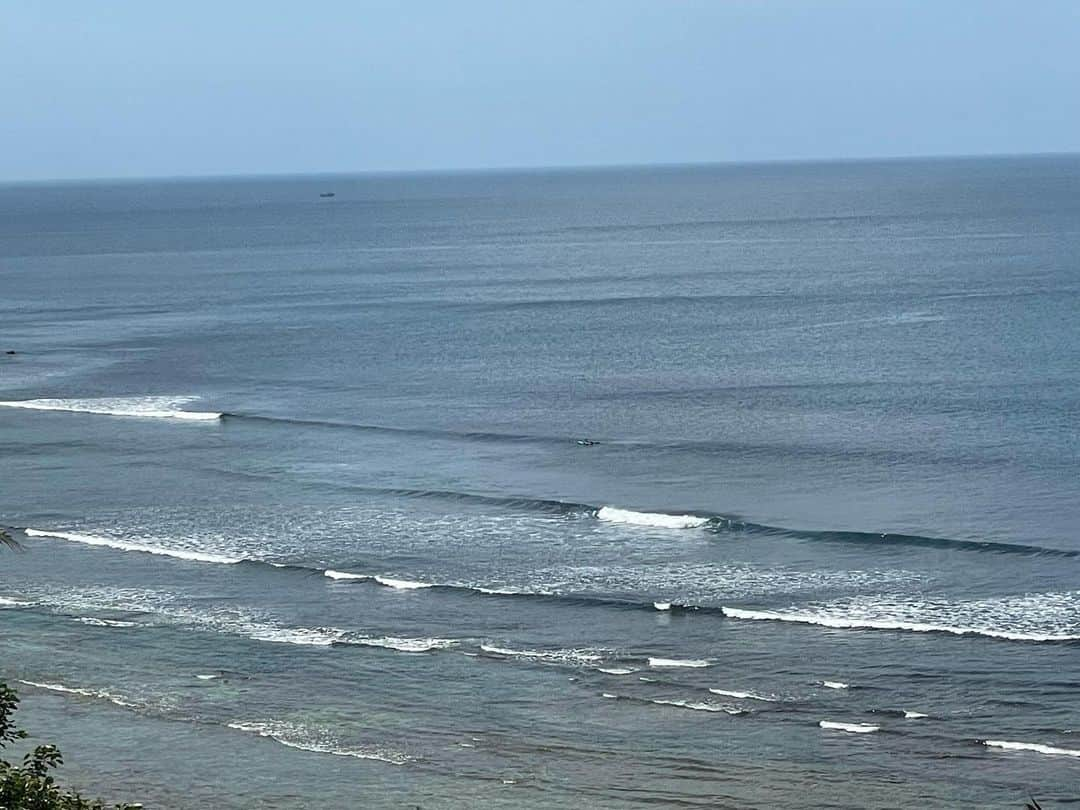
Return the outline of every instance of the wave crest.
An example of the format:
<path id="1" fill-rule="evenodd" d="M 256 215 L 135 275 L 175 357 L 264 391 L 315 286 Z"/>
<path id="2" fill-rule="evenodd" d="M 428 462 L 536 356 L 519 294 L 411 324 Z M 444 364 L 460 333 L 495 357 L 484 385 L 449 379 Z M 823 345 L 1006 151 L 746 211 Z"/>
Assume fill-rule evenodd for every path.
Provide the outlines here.
<path id="1" fill-rule="evenodd" d="M 105 547 L 127 552 L 138 552 L 190 561 L 223 564 L 234 564 L 245 561 L 243 557 L 232 557 L 207 552 L 176 548 L 169 548 L 80 533 L 27 528 L 23 532 L 29 537 L 58 539 L 90 546 Z"/>
<path id="2" fill-rule="evenodd" d="M 607 522 L 646 527 L 673 529 L 688 529 L 704 527 L 709 522 L 708 518 L 690 515 L 675 515 L 632 511 L 609 506 L 603 506 L 596 511 L 597 519 Z"/>
<path id="3" fill-rule="evenodd" d="M 219 421 L 223 414 L 219 412 L 182 411 L 181 406 L 200 399 L 194 396 L 147 396 L 136 397 L 73 399 L 50 398 L 12 401 L 0 401 L 0 406 L 25 409 L 140 418 L 159 418 L 189 421 Z"/>

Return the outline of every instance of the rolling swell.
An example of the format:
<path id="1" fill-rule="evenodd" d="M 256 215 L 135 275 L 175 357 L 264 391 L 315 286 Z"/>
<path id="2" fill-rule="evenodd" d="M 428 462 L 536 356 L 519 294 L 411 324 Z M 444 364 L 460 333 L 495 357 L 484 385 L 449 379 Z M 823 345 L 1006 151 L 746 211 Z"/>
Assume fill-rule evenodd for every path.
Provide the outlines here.
<path id="1" fill-rule="evenodd" d="M 225 556 L 142 544 L 90 535 L 29 529 L 24 533 L 29 537 L 42 537 L 143 555 L 171 557 L 188 564 L 215 564 L 248 566 L 278 573 L 285 572 L 401 592 L 433 591 L 460 594 L 470 598 L 527 600 L 558 605 L 623 610 L 710 614 L 726 620 L 757 622 L 788 622 L 859 631 L 884 630 L 984 637 L 1009 641 L 1076 643 L 1080 636 L 1067 628 L 1075 602 L 1068 594 L 1046 594 L 980 603 L 954 603 L 950 611 L 930 610 L 925 605 L 891 601 L 877 597 L 870 603 L 808 605 L 779 610 L 744 609 L 720 604 L 699 606 L 650 601 L 647 596 L 633 594 L 627 597 L 546 591 L 464 582 L 423 581 L 391 577 L 386 574 L 344 571 L 286 562 Z M 329 645 L 348 639 L 318 631 L 315 638 L 271 627 L 267 634 L 261 631 L 252 638 L 297 643 Z M 1061 615 L 1056 623 L 1031 624 L 1030 613 L 1040 615 L 1052 610 Z M 648 663 L 654 666 L 707 665 L 657 659 Z M 6 604 L 16 604 L 15 600 L 5 598 Z"/>
<path id="2" fill-rule="evenodd" d="M 638 450 L 651 453 L 664 453 L 776 458 L 859 458 L 890 463 L 902 458 L 917 461 L 938 463 L 949 461 L 966 465 L 1002 461 L 1006 459 L 985 454 L 943 456 L 938 453 L 899 448 L 847 447 L 842 449 L 813 443 L 783 444 L 695 438 L 624 438 L 609 436 L 591 436 L 587 447 L 602 447 L 622 451 Z M 538 446 L 542 447 L 582 449 L 576 447 L 584 437 L 580 435 L 558 435 L 444 428 L 399 426 L 330 419 L 283 416 L 236 411 L 217 414 L 221 422 L 254 423 L 284 427 L 289 426 L 455 442 Z M 705 393 L 728 394 L 748 389 L 756 391 L 777 386 L 735 386 L 686 390 L 682 389 L 633 392 L 633 400 L 695 396 Z M 623 399 L 626 395 L 596 395 L 600 399 Z"/>

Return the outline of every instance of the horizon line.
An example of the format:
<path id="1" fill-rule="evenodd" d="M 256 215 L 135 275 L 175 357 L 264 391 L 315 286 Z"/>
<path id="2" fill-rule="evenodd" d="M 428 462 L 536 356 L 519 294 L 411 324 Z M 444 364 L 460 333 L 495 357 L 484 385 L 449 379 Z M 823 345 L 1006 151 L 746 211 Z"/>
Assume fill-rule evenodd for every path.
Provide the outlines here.
<path id="1" fill-rule="evenodd" d="M 842 157 L 767 158 L 749 160 L 669 161 L 638 163 L 605 163 L 508 165 L 451 167 L 299 171 L 273 171 L 222 173 L 200 173 L 165 175 L 154 174 L 125 176 L 96 175 L 65 177 L 0 179 L 0 186 L 97 183 L 168 182 L 249 179 L 276 179 L 310 177 L 408 176 L 498 173 L 557 172 L 651 169 L 703 168 L 729 166 L 783 165 L 953 160 L 969 160 L 993 158 L 1043 158 L 1080 156 L 1080 150 L 1070 151 L 959 153 L 947 153 Z"/>

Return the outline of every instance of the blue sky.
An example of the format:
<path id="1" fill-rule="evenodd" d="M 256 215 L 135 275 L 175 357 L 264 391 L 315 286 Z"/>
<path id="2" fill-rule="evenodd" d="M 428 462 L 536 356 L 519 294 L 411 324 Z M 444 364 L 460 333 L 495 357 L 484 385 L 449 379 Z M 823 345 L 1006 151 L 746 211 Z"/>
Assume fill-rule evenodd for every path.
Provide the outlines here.
<path id="1" fill-rule="evenodd" d="M 1080 141 L 1080 3 L 1075 0 L 889 2 L 629 0 L 444 0 L 261 2 L 4 0 L 0 13 L 0 180 L 615 164 L 1079 151 Z"/>

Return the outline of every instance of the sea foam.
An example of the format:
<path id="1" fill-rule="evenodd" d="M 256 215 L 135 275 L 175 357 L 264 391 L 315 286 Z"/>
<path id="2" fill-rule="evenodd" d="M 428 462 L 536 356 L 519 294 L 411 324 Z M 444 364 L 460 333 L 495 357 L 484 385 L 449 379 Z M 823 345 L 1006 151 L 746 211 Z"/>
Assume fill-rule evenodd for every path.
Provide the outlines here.
<path id="1" fill-rule="evenodd" d="M 480 645 L 480 649 L 490 654 L 522 659 L 569 664 L 592 664 L 602 659 L 602 655 L 586 650 L 568 649 L 550 650 L 514 649 L 484 643 Z"/>
<path id="2" fill-rule="evenodd" d="M 29 537 L 58 539 L 92 546 L 105 547 L 128 552 L 138 552 L 190 561 L 224 564 L 235 564 L 243 561 L 242 557 L 232 557 L 207 552 L 157 546 L 92 535 L 70 532 L 43 530 L 28 528 L 24 533 Z"/>
<path id="3" fill-rule="evenodd" d="M 379 647 L 407 653 L 420 653 L 449 648 L 457 643 L 455 640 L 438 638 L 411 638 L 387 636 L 388 637 L 350 639 L 349 643 L 365 646 Z"/>
<path id="4" fill-rule="evenodd" d="M 648 665 L 655 668 L 676 668 L 680 667 L 689 668 L 702 668 L 710 666 L 710 662 L 702 659 L 673 659 L 657 657 L 648 657 Z"/>
<path id="5" fill-rule="evenodd" d="M 92 626 L 120 628 L 128 628 L 137 626 L 137 623 L 128 621 L 105 619 L 94 617 L 76 617 L 74 621 Z"/>
<path id="6" fill-rule="evenodd" d="M 1072 749 L 1066 749 L 1042 744 L 995 740 L 983 740 L 985 746 L 1007 750 L 1034 752 L 1046 755 L 1080 757 L 1080 750 Z"/>
<path id="7" fill-rule="evenodd" d="M 709 519 L 698 516 L 640 512 L 605 506 L 597 510 L 596 516 L 600 521 L 647 527 L 674 529 L 687 529 L 704 527 Z"/>
<path id="8" fill-rule="evenodd" d="M 1080 634 L 1072 632 L 1044 632 L 1038 629 L 1003 628 L 911 620 L 906 617 L 880 617 L 872 615 L 860 615 L 856 612 L 844 614 L 844 607 L 783 611 L 747 610 L 724 606 L 721 611 L 725 617 L 737 619 L 784 622 L 813 625 L 834 629 L 883 630 L 928 633 L 940 633 L 961 636 L 980 636 L 1003 640 L 1037 642 L 1063 642 L 1080 640 Z M 955 607 L 959 612 L 964 606 L 958 603 Z M 1023 616 L 1009 617 L 1021 621 Z"/>
<path id="9" fill-rule="evenodd" d="M 336 580 L 370 580 L 373 578 L 369 575 L 359 574 L 355 573 L 339 571 L 331 569 L 328 569 L 322 572 L 325 577 Z"/>
<path id="10" fill-rule="evenodd" d="M 83 399 L 39 399 L 12 401 L 0 401 L 0 406 L 14 408 L 128 417 L 172 419 L 188 421 L 219 421 L 223 414 L 219 412 L 205 412 L 181 410 L 180 406 L 196 401 L 199 397 L 187 396 L 147 396 L 137 397 Z"/>
<path id="11" fill-rule="evenodd" d="M 818 725 L 823 729 L 844 731 L 850 733 L 869 733 L 878 731 L 880 727 L 875 725 L 860 723 L 847 723 L 821 720 Z"/>
<path id="12" fill-rule="evenodd" d="M 730 706 L 702 702 L 698 702 L 676 699 L 654 699 L 649 702 L 657 705 L 670 706 L 692 710 L 719 713 L 725 713 L 733 715 L 744 714 L 745 710 Z"/>
<path id="13" fill-rule="evenodd" d="M 37 682 L 26 680 L 20 680 L 19 683 L 36 688 L 60 693 L 105 700 L 121 707 L 128 708 L 138 708 L 139 704 L 104 690 L 95 690 L 77 687 L 69 687 L 58 683 Z"/>
<path id="14" fill-rule="evenodd" d="M 271 739 L 285 746 L 308 752 L 379 761 L 395 765 L 405 764 L 410 758 L 402 753 L 383 749 L 371 748 L 346 748 L 324 730 L 305 727 L 297 724 L 279 721 L 233 721 L 226 724 L 228 728 L 254 734 Z"/>
<path id="15" fill-rule="evenodd" d="M 380 576 L 374 576 L 373 579 L 380 584 L 394 589 L 403 590 L 409 590 L 424 589 L 434 587 L 434 584 L 415 581 L 398 579 Z"/>
<path id="16" fill-rule="evenodd" d="M 747 699 L 768 702 L 776 702 L 776 698 L 764 696 L 753 692 L 730 690 L 726 690 L 715 688 L 709 688 L 709 692 L 717 695 L 741 699 Z"/>

